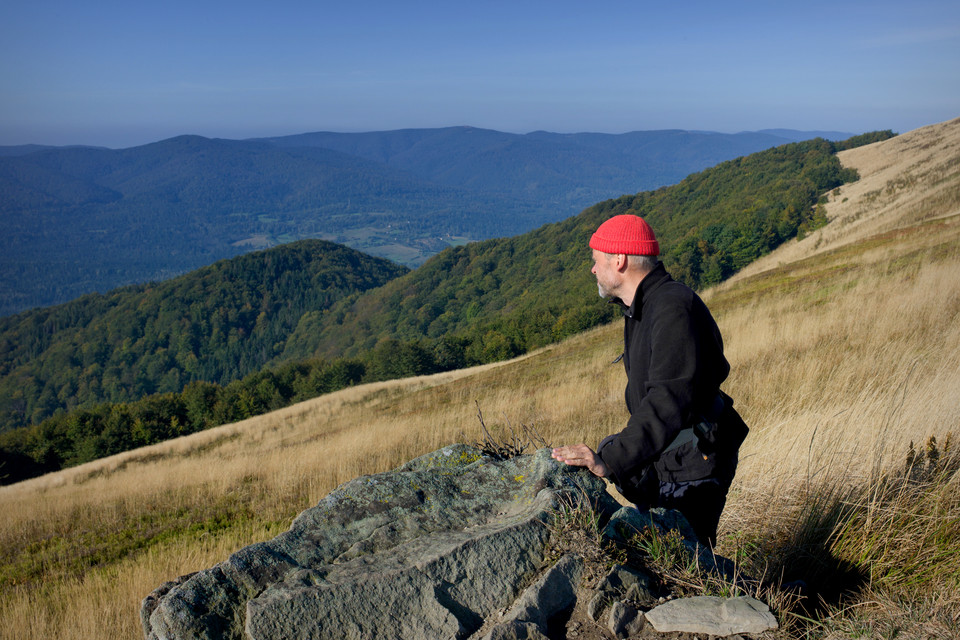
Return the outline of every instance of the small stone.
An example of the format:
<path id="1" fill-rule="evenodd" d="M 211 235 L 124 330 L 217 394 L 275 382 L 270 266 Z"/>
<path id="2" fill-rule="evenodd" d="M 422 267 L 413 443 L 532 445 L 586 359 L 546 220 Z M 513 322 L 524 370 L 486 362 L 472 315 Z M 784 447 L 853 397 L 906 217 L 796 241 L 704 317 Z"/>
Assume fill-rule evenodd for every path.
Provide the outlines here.
<path id="1" fill-rule="evenodd" d="M 486 640 L 550 640 L 547 636 L 542 633 L 539 626 L 533 623 L 517 621 L 497 625 L 486 638 Z"/>
<path id="2" fill-rule="evenodd" d="M 637 634 L 642 630 L 644 623 L 644 618 L 642 613 L 633 606 L 623 602 L 617 601 L 612 604 L 608 618 L 608 628 L 613 635 L 617 638 L 626 638 Z"/>
<path id="3" fill-rule="evenodd" d="M 634 603 L 644 608 L 648 608 L 653 605 L 655 599 L 649 589 L 644 588 L 637 584 L 633 584 L 628 588 L 625 595 L 625 599 Z"/>
<path id="4" fill-rule="evenodd" d="M 637 594 L 636 600 L 645 599 L 653 597 L 651 592 L 653 580 L 649 575 L 639 570 L 619 565 L 615 565 L 599 584 L 599 589 L 620 599 L 632 590 Z"/>
<path id="5" fill-rule="evenodd" d="M 679 511 L 668 509 L 658 508 L 639 510 L 633 506 L 620 508 L 612 515 L 604 531 L 604 536 L 616 542 L 627 542 L 634 535 L 648 528 L 652 528 L 664 534 L 675 530 L 681 537 L 685 546 L 691 551 L 695 550 L 698 544 L 696 536 L 685 517 Z"/>
<path id="6" fill-rule="evenodd" d="M 722 637 L 737 634 L 748 634 L 753 635 L 778 628 L 778 623 L 765 604 L 751 597 L 742 597 L 726 599 L 708 596 L 699 596 L 674 600 L 657 606 L 646 614 L 646 618 L 657 632 L 664 633 L 670 632 L 703 633 Z"/>
<path id="7" fill-rule="evenodd" d="M 592 621 L 597 622 L 603 610 L 606 606 L 608 598 L 605 594 L 601 592 L 593 596 L 588 603 L 587 608 L 587 615 Z"/>

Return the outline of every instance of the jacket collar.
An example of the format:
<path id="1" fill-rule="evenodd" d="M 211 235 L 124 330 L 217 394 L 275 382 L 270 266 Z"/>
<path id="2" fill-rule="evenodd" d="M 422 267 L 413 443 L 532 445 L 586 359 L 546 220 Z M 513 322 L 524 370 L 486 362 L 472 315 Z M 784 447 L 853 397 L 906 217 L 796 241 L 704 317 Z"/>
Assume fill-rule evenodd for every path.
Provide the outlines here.
<path id="1" fill-rule="evenodd" d="M 639 317 L 645 296 L 649 295 L 655 289 L 664 282 L 671 279 L 662 262 L 658 262 L 657 266 L 644 277 L 639 284 L 632 303 L 628 308 L 619 297 L 611 300 L 612 303 L 617 303 L 622 307 L 624 315 L 631 318 Z"/>

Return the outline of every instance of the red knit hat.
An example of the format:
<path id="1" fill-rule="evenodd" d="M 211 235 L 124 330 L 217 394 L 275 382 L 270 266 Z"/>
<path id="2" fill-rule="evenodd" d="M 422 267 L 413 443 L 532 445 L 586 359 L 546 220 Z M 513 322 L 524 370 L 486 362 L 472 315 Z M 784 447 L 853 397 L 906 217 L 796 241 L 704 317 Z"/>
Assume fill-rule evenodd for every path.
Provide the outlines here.
<path id="1" fill-rule="evenodd" d="M 600 225 L 597 230 L 592 236 L 589 243 L 590 248 L 609 254 L 617 254 L 659 256 L 659 246 L 652 229 L 644 219 L 636 215 L 624 214 L 612 217 Z"/>

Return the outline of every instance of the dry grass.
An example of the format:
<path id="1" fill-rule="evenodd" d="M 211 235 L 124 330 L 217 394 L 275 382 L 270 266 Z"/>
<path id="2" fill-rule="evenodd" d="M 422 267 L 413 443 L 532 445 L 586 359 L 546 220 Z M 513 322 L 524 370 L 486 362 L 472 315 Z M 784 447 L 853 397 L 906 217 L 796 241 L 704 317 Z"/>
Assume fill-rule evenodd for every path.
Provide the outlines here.
<path id="1" fill-rule="evenodd" d="M 843 274 L 821 277 L 807 264 L 822 265 L 833 257 L 847 260 L 847 255 L 817 256 L 790 270 L 789 295 L 751 301 L 738 296 L 736 287 L 726 291 L 736 302 L 725 302 L 720 291 L 713 296 L 721 309 L 728 356 L 736 366 L 729 391 L 739 401 L 749 424 L 755 425 L 750 448 L 764 451 L 765 463 L 752 471 L 764 476 L 805 472 L 808 459 L 826 460 L 828 456 L 844 455 L 846 472 L 868 473 L 880 454 L 904 450 L 909 441 L 955 427 L 960 419 L 960 404 L 952 391 L 960 386 L 960 219 L 938 224 L 934 234 L 924 225 L 884 249 L 861 253 Z M 902 252 L 903 243 L 914 241 L 923 244 L 923 251 Z M 740 287 L 750 288 L 753 282 L 744 279 Z"/>
<path id="2" fill-rule="evenodd" d="M 418 455 L 456 441 L 478 441 L 482 436 L 476 416 L 476 402 L 482 407 L 488 427 L 495 435 L 521 423 L 536 425 L 547 439 L 557 439 L 557 425 L 586 423 L 597 400 L 619 410 L 620 397 L 616 389 L 617 368 L 607 364 L 616 354 L 594 346 L 610 334 L 609 328 L 580 337 L 579 345 L 598 352 L 587 359 L 576 343 L 548 349 L 505 366 L 489 366 L 465 372 L 349 389 L 264 416 L 128 453 L 0 490 L 0 500 L 9 516 L 0 526 L 4 597 L 0 605 L 0 636 L 47 638 L 135 637 L 140 633 L 137 612 L 141 598 L 168 579 L 215 564 L 240 547 L 278 534 L 298 512 L 312 505 L 339 484 L 357 476 L 387 470 Z M 537 395 L 519 388 L 519 381 L 541 379 L 546 391 Z M 594 382 L 585 385 L 580 364 L 594 370 Z M 577 437 L 594 440 L 593 430 L 584 428 Z M 79 616 L 99 630 L 70 622 Z M 104 615 L 90 616 L 91 606 Z"/>
<path id="3" fill-rule="evenodd" d="M 861 176 L 859 181 L 843 186 L 828 194 L 827 217 L 832 223 L 802 239 L 790 241 L 773 253 L 758 260 L 733 278 L 734 282 L 783 264 L 787 264 L 883 233 L 947 215 L 960 214 L 960 190 L 957 185 L 960 172 L 960 118 L 952 121 L 921 128 L 883 142 L 841 152 L 838 156 L 844 165 L 858 170 Z"/>
<path id="4" fill-rule="evenodd" d="M 166 580 L 215 564 L 243 546 L 275 535 L 337 485 L 359 475 L 383 471 L 452 442 L 475 442 L 483 438 L 476 415 L 478 403 L 492 433 L 532 424 L 549 443 L 595 442 L 624 424 L 622 366 L 609 364 L 621 351 L 621 329 L 615 323 L 504 365 L 348 389 L 250 420 L 110 458 L 0 490 L 0 638 L 140 638 L 139 600 Z M 883 469 L 900 466 L 907 445 L 958 430 L 960 410 L 960 224 L 938 186 L 942 208 L 925 211 L 921 222 L 908 210 L 901 225 L 843 244 L 837 239 L 808 259 L 773 257 L 766 270 L 746 274 L 706 295 L 721 324 L 734 372 L 726 386 L 753 430 L 742 451 L 741 467 L 721 525 L 722 552 L 740 556 L 744 547 L 780 555 L 770 560 L 788 566 L 791 550 L 815 550 L 852 563 L 859 554 L 836 544 L 828 515 L 840 506 L 861 504 Z M 913 582 L 916 598 L 907 602 L 894 584 L 873 582 L 875 593 L 852 609 L 874 611 L 865 602 L 880 602 L 890 621 L 927 601 L 953 616 L 958 592 Z M 840 622 L 822 633 L 847 633 Z M 858 620 L 850 613 L 837 620 Z"/>

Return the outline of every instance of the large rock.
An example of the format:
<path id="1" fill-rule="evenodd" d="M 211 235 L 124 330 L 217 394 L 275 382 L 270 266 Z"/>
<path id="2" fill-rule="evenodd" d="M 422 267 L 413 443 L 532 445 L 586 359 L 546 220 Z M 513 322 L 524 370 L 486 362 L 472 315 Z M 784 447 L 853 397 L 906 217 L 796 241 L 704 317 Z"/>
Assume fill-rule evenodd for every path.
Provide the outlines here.
<path id="1" fill-rule="evenodd" d="M 554 507 L 561 494 L 596 504 L 608 501 L 603 482 L 586 472 L 553 462 L 547 449 L 499 462 L 486 458 L 475 448 L 455 444 L 417 459 L 389 473 L 361 477 L 338 487 L 319 503 L 296 518 L 289 530 L 276 538 L 241 550 L 219 565 L 163 585 L 144 600 L 140 615 L 147 640 L 226 638 L 259 640 L 341 638 L 464 638 L 480 628 L 488 616 L 510 605 L 541 569 Z"/>

